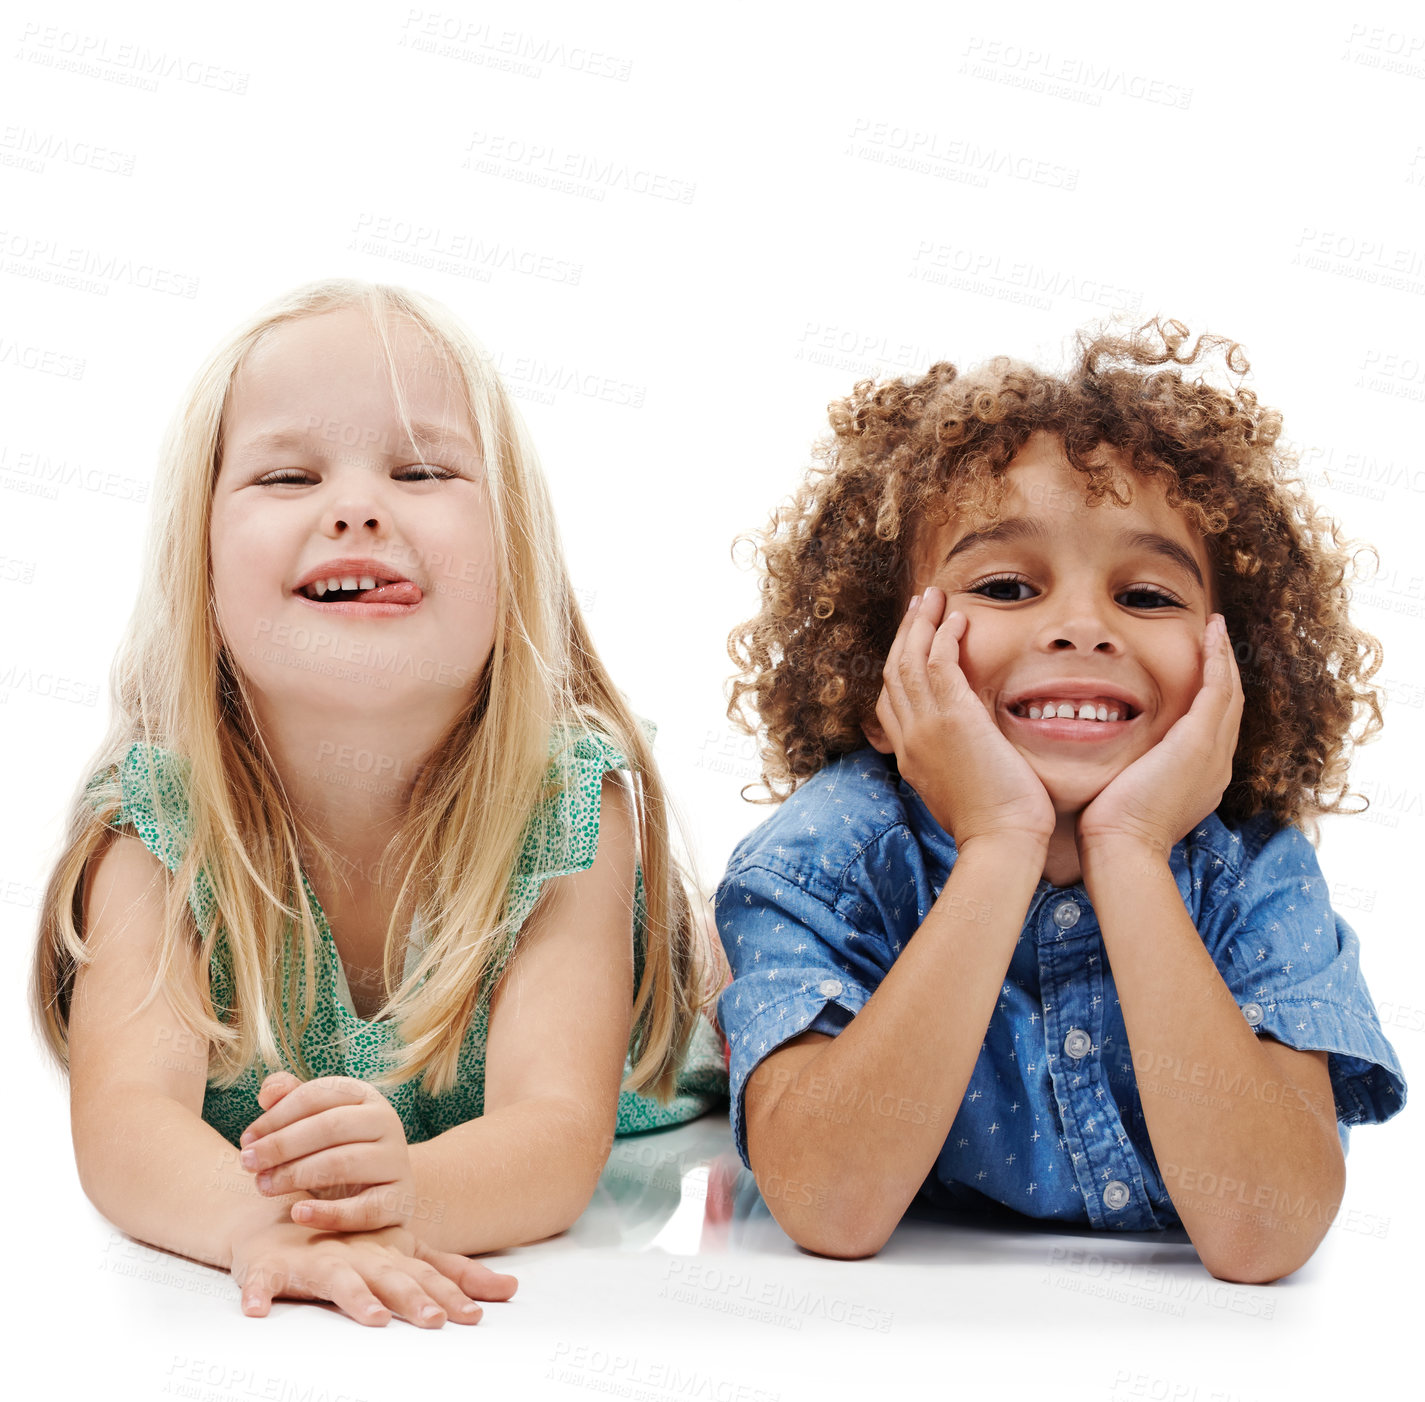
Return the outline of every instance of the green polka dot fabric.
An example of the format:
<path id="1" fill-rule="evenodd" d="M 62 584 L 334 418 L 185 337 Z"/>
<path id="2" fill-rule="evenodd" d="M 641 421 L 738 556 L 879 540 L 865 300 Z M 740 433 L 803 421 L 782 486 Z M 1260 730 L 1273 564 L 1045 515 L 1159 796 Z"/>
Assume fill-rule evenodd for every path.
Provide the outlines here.
<path id="1" fill-rule="evenodd" d="M 513 928 L 518 931 L 530 913 L 546 880 L 590 868 L 597 850 L 603 774 L 609 769 L 627 769 L 627 758 L 604 739 L 580 732 L 572 744 L 551 738 L 550 779 L 555 787 L 532 819 L 508 889 Z M 380 1068 L 386 1050 L 403 1045 L 394 1021 L 364 1021 L 353 1012 L 340 959 L 322 908 L 304 872 L 301 880 L 319 931 L 317 978 L 320 992 L 300 1045 L 314 1076 L 344 1075 L 368 1079 Z M 116 767 L 123 806 L 109 826 L 131 829 L 171 872 L 180 865 L 191 833 L 186 797 L 187 759 L 162 747 L 134 743 Z M 482 1114 L 490 992 L 482 992 L 461 1049 L 455 1088 L 433 1097 L 412 1080 L 384 1092 L 401 1117 L 409 1143 L 421 1142 Z M 703 1014 L 679 1071 L 674 1098 L 665 1107 L 650 1097 L 625 1091 L 619 1095 L 616 1134 L 627 1135 L 674 1125 L 699 1116 L 727 1097 L 727 1074 L 719 1035 Z M 262 1111 L 256 1096 L 266 1071 L 252 1065 L 232 1087 L 207 1086 L 202 1117 L 233 1144 Z M 211 995 L 220 1020 L 229 1010 L 232 984 L 226 933 L 220 934 L 210 961 Z M 201 870 L 187 897 L 198 927 L 206 936 L 217 908 L 208 876 Z M 636 872 L 633 936 L 636 987 L 643 968 L 646 912 L 641 865 Z M 507 940 L 485 989 L 491 989 L 515 945 L 517 933 Z M 407 970 L 418 956 L 418 930 L 412 931 Z M 101 801 L 92 795 L 106 775 L 91 778 L 88 787 L 96 809 Z M 284 951 L 284 962 L 300 953 L 294 937 Z M 301 971 L 296 974 L 299 1009 L 305 989 Z"/>

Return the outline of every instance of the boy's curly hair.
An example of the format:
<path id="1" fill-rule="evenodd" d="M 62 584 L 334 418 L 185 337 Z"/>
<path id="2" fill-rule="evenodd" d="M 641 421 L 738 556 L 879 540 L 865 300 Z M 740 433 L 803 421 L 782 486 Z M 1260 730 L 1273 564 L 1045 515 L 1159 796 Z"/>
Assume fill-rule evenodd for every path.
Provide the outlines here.
<path id="1" fill-rule="evenodd" d="M 1263 810 L 1314 832 L 1316 815 L 1342 811 L 1351 743 L 1365 743 L 1382 728 L 1378 689 L 1366 684 L 1381 665 L 1380 642 L 1349 622 L 1347 569 L 1357 576 L 1357 553 L 1294 477 L 1296 453 L 1280 441 L 1281 417 L 1239 384 L 1230 392 L 1184 376 L 1178 367 L 1205 363 L 1218 351 L 1238 380 L 1250 369 L 1238 343 L 1204 334 L 1193 344 L 1183 323 L 1153 319 L 1135 332 L 1080 331 L 1077 361 L 1063 377 L 999 356 L 966 376 L 942 361 L 913 382 L 864 380 L 828 408 L 833 435 L 818 443 L 806 480 L 763 532 L 741 536 L 760 566 L 761 609 L 729 635 L 728 653 L 740 670 L 730 689 L 729 718 L 749 735 L 765 728 L 760 802 L 780 801 L 833 758 L 866 744 L 860 722 L 873 716 L 882 683 L 882 669 L 912 587 L 911 566 L 926 532 L 959 512 L 993 515 L 1004 499 L 1006 466 L 1036 430 L 1059 436 L 1090 501 L 1121 500 L 1098 446 L 1111 444 L 1143 478 L 1163 478 L 1167 501 L 1202 535 L 1215 571 L 1218 599 L 1239 664 L 1245 697 L 1232 778 L 1217 812 L 1230 827 Z M 1358 713 L 1366 720 L 1361 735 L 1350 735 Z"/>

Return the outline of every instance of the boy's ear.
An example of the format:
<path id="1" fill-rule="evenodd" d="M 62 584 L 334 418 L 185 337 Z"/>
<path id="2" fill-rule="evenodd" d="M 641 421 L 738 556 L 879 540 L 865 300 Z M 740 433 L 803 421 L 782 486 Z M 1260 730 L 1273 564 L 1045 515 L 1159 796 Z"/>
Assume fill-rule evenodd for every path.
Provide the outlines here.
<path id="1" fill-rule="evenodd" d="M 876 750 L 884 755 L 893 755 L 894 747 L 890 742 L 878 720 L 873 715 L 861 721 L 861 728 L 866 739 Z"/>

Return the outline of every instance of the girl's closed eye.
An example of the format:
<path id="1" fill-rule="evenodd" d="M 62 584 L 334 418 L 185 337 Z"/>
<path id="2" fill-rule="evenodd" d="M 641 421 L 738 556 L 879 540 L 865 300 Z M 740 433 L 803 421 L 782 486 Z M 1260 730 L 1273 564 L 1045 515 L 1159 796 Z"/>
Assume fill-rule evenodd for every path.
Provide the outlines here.
<path id="1" fill-rule="evenodd" d="M 460 474 L 431 464 L 417 464 L 399 470 L 396 480 L 413 481 L 432 481 L 453 479 Z M 258 479 L 254 485 L 304 485 L 306 479 L 312 475 L 303 469 L 290 468 L 277 470 Z"/>
<path id="2" fill-rule="evenodd" d="M 1021 576 L 1010 574 L 1000 574 L 979 581 L 967 587 L 967 592 L 980 594 L 996 602 L 1021 602 L 1032 595 L 1033 586 Z M 1158 586 L 1139 584 L 1119 591 L 1117 597 L 1121 600 L 1133 599 L 1138 601 L 1125 603 L 1126 607 L 1159 611 L 1169 608 L 1183 608 L 1187 606 L 1176 596 Z M 1031 595 L 1008 597 L 992 592 L 996 590 L 1017 590 L 1020 586 L 1031 591 Z"/>

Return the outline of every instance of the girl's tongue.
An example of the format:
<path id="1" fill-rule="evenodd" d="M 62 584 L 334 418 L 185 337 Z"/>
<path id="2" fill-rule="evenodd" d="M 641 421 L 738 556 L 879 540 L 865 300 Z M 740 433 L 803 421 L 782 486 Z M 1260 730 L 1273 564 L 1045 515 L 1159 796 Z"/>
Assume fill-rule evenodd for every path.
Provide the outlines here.
<path id="1" fill-rule="evenodd" d="M 384 602 L 406 604 L 414 604 L 420 602 L 422 595 L 420 588 L 413 581 L 400 581 L 382 584 L 353 596 L 353 601 L 366 602 Z"/>

